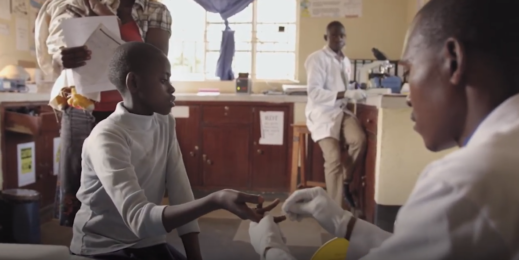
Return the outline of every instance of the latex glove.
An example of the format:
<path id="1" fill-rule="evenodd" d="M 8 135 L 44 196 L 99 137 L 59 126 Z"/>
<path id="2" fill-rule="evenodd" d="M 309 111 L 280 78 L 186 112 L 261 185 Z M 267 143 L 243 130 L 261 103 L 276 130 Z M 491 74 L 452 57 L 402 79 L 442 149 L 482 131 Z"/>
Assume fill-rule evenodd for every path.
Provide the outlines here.
<path id="1" fill-rule="evenodd" d="M 289 219 L 298 221 L 302 218 L 308 217 L 312 217 L 329 233 L 337 237 L 343 237 L 346 235 L 347 225 L 352 216 L 350 212 L 344 210 L 327 194 L 325 190 L 319 187 L 314 187 L 316 188 L 304 189 L 295 191 L 285 202 L 282 207 L 282 209 L 287 215 Z"/>
<path id="2" fill-rule="evenodd" d="M 351 90 L 347 90 L 345 93 L 345 98 L 349 98 L 348 99 L 357 101 L 362 100 L 367 98 L 367 95 L 365 91 L 361 89 L 355 89 Z"/>
<path id="3" fill-rule="evenodd" d="M 251 222 L 249 229 L 250 240 L 252 245 L 257 253 L 261 255 L 261 259 L 265 259 L 265 254 L 268 248 L 277 248 L 282 250 L 288 253 L 290 251 L 286 245 L 286 240 L 279 227 L 272 216 L 267 214 L 261 219 L 259 223 Z"/>

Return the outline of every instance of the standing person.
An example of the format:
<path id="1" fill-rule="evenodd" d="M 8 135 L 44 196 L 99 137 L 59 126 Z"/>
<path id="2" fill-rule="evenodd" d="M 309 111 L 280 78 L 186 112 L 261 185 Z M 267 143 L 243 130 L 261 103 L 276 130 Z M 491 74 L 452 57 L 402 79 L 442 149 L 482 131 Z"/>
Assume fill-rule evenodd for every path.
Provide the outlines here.
<path id="1" fill-rule="evenodd" d="M 283 204 L 283 210 L 292 218 L 313 217 L 329 232 L 338 237 L 345 237 L 350 241 L 347 259 L 378 260 L 408 260 L 412 259 L 429 260 L 486 260 L 490 259 L 509 260 L 519 259 L 519 176 L 519 74 L 519 31 L 518 0 L 430 0 L 418 13 L 412 24 L 401 61 L 409 80 L 411 104 L 413 108 L 412 117 L 417 131 L 430 151 L 437 152 L 456 146 L 460 149 L 428 165 L 421 174 L 408 200 L 398 213 L 393 234 L 388 233 L 373 225 L 361 220 L 356 220 L 352 214 L 339 208 L 323 190 L 318 188 L 297 191 Z M 257 225 L 251 224 L 250 234 L 257 252 L 273 260 L 292 259 L 281 238 L 279 227 L 273 224 L 270 218 L 265 218 Z"/>
<path id="2" fill-rule="evenodd" d="M 346 44 L 346 34 L 344 26 L 338 20 L 328 24 L 324 38 L 327 43 L 324 48 L 311 54 L 304 63 L 307 73 L 308 99 L 306 110 L 307 126 L 314 141 L 318 143 L 323 153 L 326 188 L 329 194 L 339 205 L 343 207 L 344 189 L 352 180 L 354 168 L 365 147 L 366 139 L 365 134 L 356 118 L 346 107 L 348 99 L 361 99 L 365 97 L 365 93 L 361 90 L 352 89 L 349 83 L 351 76 L 351 63 L 342 51 Z M 344 163 L 341 159 L 341 139 L 344 139 L 348 149 L 348 159 Z"/>
<path id="3" fill-rule="evenodd" d="M 56 200 L 57 215 L 61 225 L 70 226 L 74 223 L 74 218 L 81 205 L 75 196 L 80 186 L 81 162 L 81 152 L 84 141 L 96 124 L 110 115 L 116 109 L 116 104 L 122 100 L 120 94 L 115 90 L 92 94 L 86 96 L 90 102 L 84 107 L 71 107 L 67 105 L 66 100 L 70 95 L 70 89 L 67 85 L 70 81 L 70 77 L 66 78 L 68 70 L 85 65 L 90 58 L 91 53 L 86 46 L 68 48 L 64 46 L 63 37 L 60 24 L 64 20 L 84 16 L 109 16 L 118 15 L 122 40 L 151 43 L 167 55 L 171 30 L 171 16 L 165 5 L 157 1 L 148 0 L 53 0 L 45 3 L 40 11 L 36 20 L 36 45 L 38 62 L 43 71 L 48 74 L 61 75 L 65 85 L 57 86 L 58 90 L 52 93 L 58 93 L 51 97 L 50 104 L 54 109 L 61 110 L 61 129 L 60 133 L 62 157 L 60 161 L 60 169 Z M 84 110 L 93 106 L 93 112 Z"/>

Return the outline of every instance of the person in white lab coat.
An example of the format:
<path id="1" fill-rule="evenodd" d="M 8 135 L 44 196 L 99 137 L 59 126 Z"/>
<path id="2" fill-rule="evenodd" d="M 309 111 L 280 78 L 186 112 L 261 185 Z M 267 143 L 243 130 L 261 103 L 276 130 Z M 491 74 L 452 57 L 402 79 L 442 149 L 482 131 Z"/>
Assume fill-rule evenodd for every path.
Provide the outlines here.
<path id="1" fill-rule="evenodd" d="M 377 260 L 456 260 L 519 259 L 519 136 L 519 31 L 518 0 L 430 0 L 418 13 L 409 32 L 402 60 L 410 84 L 410 102 L 412 106 L 415 129 L 422 137 L 427 148 L 432 151 L 440 151 L 457 145 L 462 148 L 427 166 L 421 174 L 407 202 L 399 211 L 392 235 L 360 219 L 356 220 L 350 213 L 339 208 L 325 192 L 318 188 L 297 191 L 284 203 L 283 208 L 289 218 L 313 217 L 329 232 L 338 237 L 346 237 L 350 241 L 347 259 Z M 250 229 L 251 240 L 257 252 L 270 260 L 294 259 L 284 243 L 280 229 L 268 216 L 258 224 L 251 224 Z"/>
<path id="2" fill-rule="evenodd" d="M 348 187 L 348 183 L 352 181 L 354 168 L 359 157 L 364 150 L 366 139 L 365 134 L 355 116 L 346 109 L 347 101 L 351 99 L 357 100 L 365 98 L 365 91 L 353 89 L 349 83 L 351 76 L 351 63 L 342 51 L 346 44 L 346 34 L 344 26 L 338 20 L 328 24 L 324 38 L 327 43 L 324 48 L 309 55 L 305 63 L 307 73 L 308 99 L 305 113 L 307 126 L 314 141 L 318 143 L 323 153 L 324 161 L 326 187 L 329 194 L 339 205 L 343 206 L 344 186 Z M 349 158 L 344 163 L 341 159 L 341 138 L 348 147 Z"/>

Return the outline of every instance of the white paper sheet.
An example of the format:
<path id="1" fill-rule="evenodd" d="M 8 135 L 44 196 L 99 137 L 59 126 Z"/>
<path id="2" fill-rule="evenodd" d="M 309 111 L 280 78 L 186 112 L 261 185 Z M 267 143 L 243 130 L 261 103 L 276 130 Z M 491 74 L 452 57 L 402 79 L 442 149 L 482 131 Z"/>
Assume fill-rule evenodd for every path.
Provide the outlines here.
<path id="1" fill-rule="evenodd" d="M 10 34 L 9 25 L 4 23 L 0 23 L 0 35 L 7 36 Z"/>
<path id="2" fill-rule="evenodd" d="M 342 11 L 342 16 L 344 17 L 353 18 L 357 18 L 362 16 L 362 0 L 343 0 Z"/>
<path id="3" fill-rule="evenodd" d="M 17 152 L 18 174 L 18 187 L 22 187 L 36 182 L 35 165 L 36 167 L 35 158 L 35 145 L 34 141 L 29 143 L 23 143 L 17 145 Z"/>
<path id="4" fill-rule="evenodd" d="M 76 85 L 77 92 L 80 94 L 86 94 L 112 90 L 116 89 L 114 85 L 109 81 L 108 74 L 108 68 L 110 60 L 115 51 L 123 42 L 115 36 L 109 32 L 107 28 L 102 23 L 98 29 L 94 31 L 88 39 L 85 44 L 89 49 L 92 52 L 91 59 L 86 62 L 86 65 L 72 70 L 74 82 Z"/>
<path id="5" fill-rule="evenodd" d="M 10 0 L 0 0 L 0 19 L 9 20 L 11 19 L 11 4 Z"/>
<path id="6" fill-rule="evenodd" d="M 15 24 L 16 24 L 15 32 L 16 34 L 16 44 L 17 50 L 22 51 L 29 51 L 30 47 L 29 46 L 29 37 L 30 33 L 29 28 L 29 24 L 28 17 L 26 16 L 18 16 L 17 15 Z"/>
<path id="7" fill-rule="evenodd" d="M 172 108 L 171 114 L 176 118 L 189 118 L 189 106 L 176 106 Z"/>
<path id="8" fill-rule="evenodd" d="M 323 17 L 342 17 L 342 8 L 341 10 L 342 4 L 341 6 L 342 1 L 340 0 L 310 0 L 309 6 L 308 7 L 311 18 L 312 17 L 318 18 Z"/>
<path id="9" fill-rule="evenodd" d="M 283 140 L 284 132 L 283 134 L 284 126 L 284 112 L 278 111 L 270 111 L 266 112 L 264 111 L 260 111 L 260 121 L 261 137 L 258 144 L 265 145 L 283 145 Z"/>
<path id="10" fill-rule="evenodd" d="M 61 151 L 60 146 L 60 139 L 61 138 L 57 137 L 53 139 L 53 173 L 54 175 L 58 175 L 59 169 L 60 151 Z"/>
<path id="11" fill-rule="evenodd" d="M 117 36 L 118 39 L 121 39 L 120 34 L 118 22 L 116 16 L 96 16 L 94 17 L 87 17 L 71 19 L 67 19 L 62 22 L 62 26 L 65 44 L 69 47 L 75 47 L 84 45 L 94 31 L 98 29 L 101 24 L 105 26 L 112 35 Z"/>
<path id="12" fill-rule="evenodd" d="M 310 17 L 319 18 L 324 17 L 337 18 L 346 17 L 350 18 L 357 17 L 361 17 L 362 13 L 362 0 L 305 0 L 302 8 L 301 15 L 304 17 Z"/>

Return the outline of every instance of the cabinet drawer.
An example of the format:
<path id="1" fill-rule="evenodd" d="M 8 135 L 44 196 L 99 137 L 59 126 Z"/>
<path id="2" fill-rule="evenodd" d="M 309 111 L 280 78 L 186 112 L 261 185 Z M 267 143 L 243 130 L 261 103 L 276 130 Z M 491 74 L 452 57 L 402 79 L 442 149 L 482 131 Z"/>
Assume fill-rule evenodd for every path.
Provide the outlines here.
<path id="1" fill-rule="evenodd" d="M 369 106 L 359 105 L 357 108 L 357 117 L 360 122 L 361 126 L 367 131 L 373 133 L 377 133 L 378 115 L 378 109 Z"/>
<path id="2" fill-rule="evenodd" d="M 13 111 L 5 111 L 4 117 L 5 129 L 7 131 L 26 134 L 33 135 L 39 135 L 43 131 L 59 131 L 59 126 L 55 114 L 42 107 L 37 114 L 30 114 L 20 113 Z"/>
<path id="3" fill-rule="evenodd" d="M 207 105 L 202 107 L 202 120 L 204 124 L 212 124 L 210 125 L 219 124 L 247 124 L 251 123 L 252 119 L 252 109 L 250 106 L 230 105 Z"/>

